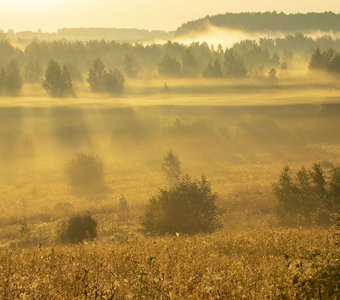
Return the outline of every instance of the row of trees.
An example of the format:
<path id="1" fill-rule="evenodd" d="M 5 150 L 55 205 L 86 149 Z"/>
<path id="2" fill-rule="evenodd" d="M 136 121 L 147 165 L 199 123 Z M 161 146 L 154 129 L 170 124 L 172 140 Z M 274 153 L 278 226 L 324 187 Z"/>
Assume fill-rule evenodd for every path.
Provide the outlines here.
<path id="1" fill-rule="evenodd" d="M 201 71 L 199 63 L 193 54 L 188 50 L 187 50 L 182 58 L 181 63 L 175 56 L 166 55 L 159 64 L 158 67 L 159 74 L 163 76 L 178 77 L 182 76 L 189 77 L 196 77 L 202 75 L 203 77 L 214 78 L 220 78 L 224 77 L 235 78 L 245 77 L 247 74 L 247 70 L 245 65 L 239 56 L 235 52 L 231 50 L 227 50 L 224 55 L 222 64 L 219 59 L 215 59 L 214 62 L 209 62 L 205 68 Z"/>
<path id="2" fill-rule="evenodd" d="M 330 225 L 331 213 L 339 213 L 340 209 L 340 166 L 333 166 L 327 174 L 320 165 L 315 163 L 310 170 L 303 167 L 292 176 L 289 167 L 285 167 L 280 174 L 279 180 L 274 186 L 274 193 L 278 201 L 278 208 L 277 213 L 282 222 L 287 225 L 299 225 L 316 223 L 322 225 Z"/>
<path id="3" fill-rule="evenodd" d="M 80 74 L 86 74 L 95 59 L 100 58 L 109 69 L 116 67 L 124 71 L 126 76 L 130 77 L 143 76 L 153 76 L 158 69 L 158 65 L 166 55 L 176 58 L 183 67 L 182 72 L 184 76 L 199 76 L 209 63 L 214 64 L 216 59 L 223 64 L 226 50 L 230 50 L 242 60 L 249 72 L 254 72 L 261 68 L 267 69 L 278 66 L 284 62 L 291 63 L 295 55 L 304 55 L 309 58 L 312 53 L 313 49 L 319 48 L 325 50 L 331 47 L 340 52 L 340 39 L 334 39 L 328 35 L 315 39 L 299 34 L 294 34 L 281 38 L 271 39 L 263 38 L 258 41 L 246 40 L 237 43 L 228 49 L 220 45 L 216 47 L 203 43 L 196 42 L 186 45 L 175 42 L 169 42 L 162 44 L 151 44 L 147 45 L 106 41 L 70 42 L 65 40 L 48 42 L 35 40 L 28 44 L 24 50 L 15 47 L 8 41 L 0 39 L 0 66 L 5 66 L 12 59 L 16 60 L 21 68 L 28 69 L 27 75 L 33 72 L 34 76 L 28 76 L 28 81 L 42 76 L 41 70 L 45 69 L 49 62 L 53 59 L 67 66 L 73 80 L 81 79 Z M 194 57 L 195 68 L 186 68 Z M 39 67 L 35 68 L 38 62 Z"/>
<path id="4" fill-rule="evenodd" d="M 20 94 L 23 84 L 23 78 L 29 78 L 31 83 L 35 83 L 40 81 L 40 68 L 38 64 L 28 64 L 22 75 L 16 62 L 13 59 L 5 68 L 0 68 L 0 94 L 14 96 Z M 69 69 L 65 63 L 62 67 L 56 60 L 51 60 L 47 66 L 42 84 L 43 88 L 53 97 L 65 97 L 74 95 L 73 82 Z M 93 62 L 93 65 L 88 74 L 88 82 L 92 91 L 97 92 L 119 93 L 123 91 L 124 87 L 124 74 L 117 69 L 106 71 L 103 63 L 98 59 Z"/>

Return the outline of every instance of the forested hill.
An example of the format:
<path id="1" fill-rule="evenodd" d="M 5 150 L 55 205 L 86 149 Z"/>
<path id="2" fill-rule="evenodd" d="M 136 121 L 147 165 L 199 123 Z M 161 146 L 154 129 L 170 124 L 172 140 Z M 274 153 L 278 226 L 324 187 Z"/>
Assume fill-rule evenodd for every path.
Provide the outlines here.
<path id="1" fill-rule="evenodd" d="M 213 16 L 207 16 L 203 18 L 185 23 L 176 30 L 176 35 L 185 35 L 191 33 L 196 33 L 206 31 L 210 25 L 221 28 L 235 29 L 253 32 L 254 31 L 276 31 L 289 33 L 294 32 L 304 32 L 320 30 L 325 32 L 334 31 L 340 32 L 340 15 L 332 12 L 299 14 L 291 14 L 279 13 L 275 12 L 257 13 L 232 13 L 220 14 Z"/>

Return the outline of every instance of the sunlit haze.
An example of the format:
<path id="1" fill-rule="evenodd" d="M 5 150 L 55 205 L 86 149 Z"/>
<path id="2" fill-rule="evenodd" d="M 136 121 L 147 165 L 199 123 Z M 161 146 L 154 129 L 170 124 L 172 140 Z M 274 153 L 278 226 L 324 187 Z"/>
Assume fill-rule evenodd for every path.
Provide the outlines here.
<path id="1" fill-rule="evenodd" d="M 160 1 L 142 0 L 70 0 L 0 0 L 0 28 L 4 30 L 13 29 L 17 31 L 22 30 L 34 30 L 41 29 L 45 31 L 53 31 L 65 27 L 104 27 L 137 28 L 169 30 L 174 30 L 184 22 L 208 15 L 227 12 L 258 11 L 280 11 L 291 12 L 328 11 L 339 12 L 339 0 L 303 0 L 299 1 L 293 0 L 282 1 L 262 0 L 257 1 L 249 0 L 242 1 L 230 0 L 213 0 L 209 1 L 185 0 Z"/>

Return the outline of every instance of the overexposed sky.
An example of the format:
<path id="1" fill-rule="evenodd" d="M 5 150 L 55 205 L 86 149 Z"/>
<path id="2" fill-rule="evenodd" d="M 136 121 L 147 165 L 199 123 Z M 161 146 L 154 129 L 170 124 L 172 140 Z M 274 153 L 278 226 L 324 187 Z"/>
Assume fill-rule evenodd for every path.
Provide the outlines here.
<path id="1" fill-rule="evenodd" d="M 327 11 L 340 12 L 340 0 L 216 0 L 99 0 L 0 0 L 0 29 L 7 30 L 12 28 L 16 31 L 41 29 L 45 31 L 55 31 L 60 28 L 67 27 L 108 27 L 174 30 L 184 22 L 213 14 L 229 12 L 260 11 L 309 12 L 313 11 L 320 12 Z"/>

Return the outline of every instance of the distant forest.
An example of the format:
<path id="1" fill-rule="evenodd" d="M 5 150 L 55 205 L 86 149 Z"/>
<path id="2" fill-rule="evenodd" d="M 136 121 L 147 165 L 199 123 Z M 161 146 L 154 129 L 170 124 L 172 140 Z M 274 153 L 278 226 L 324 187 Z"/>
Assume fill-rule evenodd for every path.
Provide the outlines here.
<path id="1" fill-rule="evenodd" d="M 255 13 L 232 13 L 220 14 L 213 16 L 207 16 L 198 20 L 191 21 L 184 24 L 177 29 L 176 35 L 183 35 L 206 31 L 211 25 L 216 27 L 241 30 L 253 32 L 256 31 L 260 32 L 267 31 L 275 31 L 287 33 L 298 32 L 320 31 L 327 32 L 335 31 L 340 32 L 340 14 L 336 14 L 332 12 L 299 14 L 291 14 L 279 13 L 275 12 Z"/>
<path id="2" fill-rule="evenodd" d="M 52 59 L 61 64 L 67 65 L 73 80 L 82 80 L 95 59 L 100 58 L 107 68 L 117 68 L 121 70 L 129 77 L 156 77 L 160 75 L 166 77 L 195 77 L 199 76 L 210 77 L 221 77 L 221 71 L 227 76 L 234 76 L 257 74 L 272 68 L 281 68 L 288 69 L 294 65 L 297 59 L 304 59 L 307 63 L 317 48 L 324 52 L 331 48 L 336 52 L 340 52 L 340 40 L 325 36 L 315 39 L 307 37 L 300 33 L 288 35 L 283 38 L 271 39 L 264 38 L 257 41 L 245 40 L 237 43 L 228 49 L 221 45 L 215 47 L 206 43 L 200 43 L 196 42 L 189 45 L 169 41 L 163 44 L 121 43 L 113 41 L 101 41 L 95 40 L 86 42 L 59 40 L 54 42 L 33 40 L 24 48 L 18 48 L 8 40 L 0 40 L 0 67 L 6 67 L 11 60 L 15 60 L 21 70 L 29 69 L 27 74 L 42 72 Z M 35 77 L 42 75 L 38 73 Z"/>
<path id="3" fill-rule="evenodd" d="M 172 39 L 174 36 L 174 32 L 168 32 L 157 30 L 130 29 L 110 28 L 64 28 L 59 30 L 55 33 L 50 33 L 39 31 L 35 32 L 29 31 L 14 32 L 12 29 L 6 32 L 0 30 L 0 39 L 5 38 L 13 40 L 18 40 L 23 43 L 28 42 L 34 39 L 49 41 L 65 39 L 72 41 L 104 40 L 113 40 L 123 42 L 151 41 Z"/>

